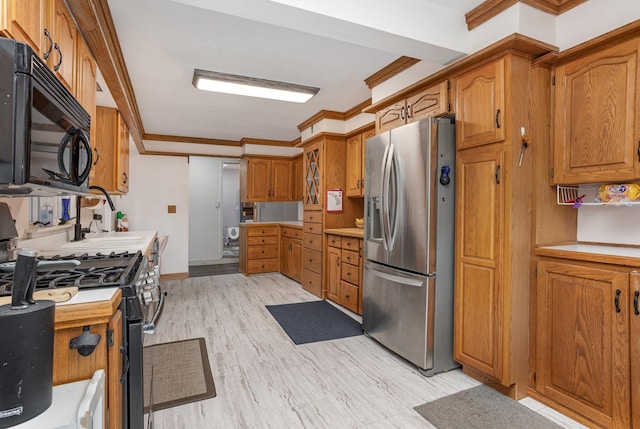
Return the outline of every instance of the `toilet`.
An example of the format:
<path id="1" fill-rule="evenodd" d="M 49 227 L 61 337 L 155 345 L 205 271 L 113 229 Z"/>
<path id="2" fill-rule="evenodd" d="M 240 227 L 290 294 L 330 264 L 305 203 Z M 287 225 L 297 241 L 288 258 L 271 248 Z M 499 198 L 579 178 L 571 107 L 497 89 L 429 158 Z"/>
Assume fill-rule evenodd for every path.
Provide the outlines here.
<path id="1" fill-rule="evenodd" d="M 229 245 L 229 242 L 233 240 L 238 240 L 239 236 L 239 227 L 235 226 L 237 227 L 228 227 L 227 230 L 227 245 Z"/>

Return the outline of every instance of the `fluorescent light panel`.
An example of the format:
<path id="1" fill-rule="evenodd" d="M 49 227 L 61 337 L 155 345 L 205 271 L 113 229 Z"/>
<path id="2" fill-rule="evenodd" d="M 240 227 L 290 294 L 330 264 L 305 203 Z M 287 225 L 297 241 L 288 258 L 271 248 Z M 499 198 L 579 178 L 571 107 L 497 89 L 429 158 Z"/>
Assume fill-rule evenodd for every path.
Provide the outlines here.
<path id="1" fill-rule="evenodd" d="M 198 89 L 231 94 L 249 96 L 301 103 L 306 102 L 318 92 L 319 88 L 311 87 L 288 83 L 229 74 L 204 70 L 195 69 L 192 84 Z"/>

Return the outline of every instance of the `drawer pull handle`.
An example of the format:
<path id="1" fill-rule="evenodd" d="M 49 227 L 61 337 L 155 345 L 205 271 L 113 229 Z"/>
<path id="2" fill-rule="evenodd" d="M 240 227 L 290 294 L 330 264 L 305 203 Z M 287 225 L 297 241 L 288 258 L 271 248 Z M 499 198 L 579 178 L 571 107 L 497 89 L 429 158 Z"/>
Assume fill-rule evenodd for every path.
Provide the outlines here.
<path id="1" fill-rule="evenodd" d="M 616 312 L 618 313 L 622 312 L 621 311 L 619 304 L 619 300 L 621 292 L 621 290 L 619 289 L 617 289 L 616 292 L 615 302 Z"/>
<path id="2" fill-rule="evenodd" d="M 634 296 L 634 311 L 635 315 L 640 315 L 639 305 L 638 304 L 640 293 L 640 291 L 635 291 Z"/>
<path id="3" fill-rule="evenodd" d="M 497 109 L 495 120 L 496 122 L 496 127 L 499 128 L 501 127 L 500 122 L 500 113 L 501 113 L 500 109 Z"/>

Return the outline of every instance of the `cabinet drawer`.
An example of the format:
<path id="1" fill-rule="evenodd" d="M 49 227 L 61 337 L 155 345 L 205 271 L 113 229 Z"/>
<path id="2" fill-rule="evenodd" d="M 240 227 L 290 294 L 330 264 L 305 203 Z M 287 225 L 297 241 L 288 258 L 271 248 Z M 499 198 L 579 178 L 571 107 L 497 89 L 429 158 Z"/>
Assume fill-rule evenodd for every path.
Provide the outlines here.
<path id="1" fill-rule="evenodd" d="M 322 235 L 310 233 L 305 232 L 303 236 L 303 246 L 306 248 L 315 250 L 320 251 L 322 250 Z"/>
<path id="2" fill-rule="evenodd" d="M 248 260 L 260 259 L 271 258 L 278 258 L 278 244 L 270 244 L 270 245 L 248 246 L 247 250 L 247 254 Z"/>
<path id="3" fill-rule="evenodd" d="M 346 308 L 352 311 L 357 313 L 358 309 L 358 297 L 359 287 L 344 281 L 342 281 L 340 288 L 340 304 Z"/>
<path id="4" fill-rule="evenodd" d="M 305 224 L 308 223 L 322 223 L 322 212 L 312 211 L 304 211 L 303 220 Z"/>
<path id="5" fill-rule="evenodd" d="M 278 236 L 278 226 L 265 226 L 263 227 L 247 227 L 247 237 L 272 236 Z"/>
<path id="6" fill-rule="evenodd" d="M 322 252 L 317 251 L 308 249 L 303 249 L 303 269 L 308 270 L 321 274 L 322 272 Z"/>
<path id="7" fill-rule="evenodd" d="M 303 232 L 301 228 L 297 228 L 283 227 L 281 230 L 281 236 L 293 238 L 298 239 L 302 239 Z"/>
<path id="8" fill-rule="evenodd" d="M 279 271 L 278 262 L 278 258 L 265 259 L 261 259 L 251 260 L 247 261 L 247 268 L 248 274 L 275 272 Z"/>
<path id="9" fill-rule="evenodd" d="M 345 263 L 357 266 L 359 266 L 359 252 L 355 251 L 352 251 L 343 249 L 342 252 L 342 262 Z"/>
<path id="10" fill-rule="evenodd" d="M 355 285 L 359 285 L 360 269 L 359 267 L 347 264 L 341 264 L 341 279 Z"/>
<path id="11" fill-rule="evenodd" d="M 306 223 L 305 221 L 303 228 L 304 232 L 316 234 L 322 234 L 322 224 L 312 223 Z"/>
<path id="12" fill-rule="evenodd" d="M 273 244 L 277 244 L 278 242 L 278 237 L 276 236 L 266 236 L 262 237 L 259 236 L 255 237 L 247 237 L 247 245 L 252 246 L 252 245 Z"/>
<path id="13" fill-rule="evenodd" d="M 321 275 L 312 271 L 304 269 L 303 271 L 302 288 L 310 292 L 319 297 L 323 296 L 322 295 L 322 279 Z"/>
<path id="14" fill-rule="evenodd" d="M 359 238 L 349 237 L 342 237 L 342 248 L 359 252 L 360 248 L 360 240 Z"/>
<path id="15" fill-rule="evenodd" d="M 336 247 L 340 248 L 342 246 L 342 242 L 343 238 L 342 237 L 338 235 L 328 234 L 327 237 L 327 242 L 328 246 Z"/>

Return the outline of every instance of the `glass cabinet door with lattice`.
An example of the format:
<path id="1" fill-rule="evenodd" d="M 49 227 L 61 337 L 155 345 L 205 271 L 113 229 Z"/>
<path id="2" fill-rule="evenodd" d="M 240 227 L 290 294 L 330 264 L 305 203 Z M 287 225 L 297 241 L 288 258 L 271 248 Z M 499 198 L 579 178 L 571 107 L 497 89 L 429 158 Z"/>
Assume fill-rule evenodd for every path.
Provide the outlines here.
<path id="1" fill-rule="evenodd" d="M 304 196 L 303 200 L 304 204 L 304 209 L 311 210 L 316 209 L 321 210 L 323 206 L 322 173 L 322 159 L 323 141 L 307 146 L 304 153 L 304 167 L 305 181 Z"/>

